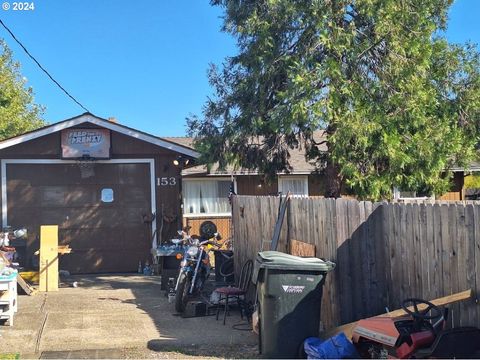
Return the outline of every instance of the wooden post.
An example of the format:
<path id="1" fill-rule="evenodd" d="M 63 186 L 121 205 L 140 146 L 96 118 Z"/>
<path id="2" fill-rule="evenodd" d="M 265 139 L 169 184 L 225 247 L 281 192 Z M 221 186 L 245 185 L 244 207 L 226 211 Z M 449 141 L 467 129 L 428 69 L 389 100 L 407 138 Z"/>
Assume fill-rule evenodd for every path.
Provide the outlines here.
<path id="1" fill-rule="evenodd" d="M 289 201 L 287 205 L 286 216 L 287 214 L 287 233 L 285 251 L 286 253 L 290 253 L 291 249 L 291 232 L 292 222 L 291 215 L 292 217 L 291 210 L 291 201 Z"/>
<path id="2" fill-rule="evenodd" d="M 58 225 L 45 225 L 41 226 L 40 235 L 40 248 L 39 291 L 58 291 Z"/>

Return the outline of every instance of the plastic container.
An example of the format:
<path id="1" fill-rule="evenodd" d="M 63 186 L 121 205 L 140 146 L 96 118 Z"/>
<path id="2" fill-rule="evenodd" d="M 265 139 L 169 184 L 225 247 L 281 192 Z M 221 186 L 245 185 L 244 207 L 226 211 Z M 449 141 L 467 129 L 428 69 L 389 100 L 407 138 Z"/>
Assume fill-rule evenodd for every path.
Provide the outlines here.
<path id="1" fill-rule="evenodd" d="M 258 252 L 255 265 L 252 281 L 257 284 L 257 290 L 259 305 L 259 320 L 260 324 L 259 343 L 260 354 L 267 358 L 296 358 L 306 338 L 318 336 L 321 311 L 321 297 L 326 274 L 335 267 L 334 263 L 315 258 L 303 258 L 273 251 Z"/>

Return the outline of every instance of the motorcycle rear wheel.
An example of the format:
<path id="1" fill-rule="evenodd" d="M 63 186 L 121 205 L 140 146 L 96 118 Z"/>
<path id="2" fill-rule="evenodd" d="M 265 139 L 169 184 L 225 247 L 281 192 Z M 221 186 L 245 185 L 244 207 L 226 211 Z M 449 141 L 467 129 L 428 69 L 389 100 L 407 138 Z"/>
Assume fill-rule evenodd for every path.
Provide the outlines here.
<path id="1" fill-rule="evenodd" d="M 188 301 L 188 295 L 191 284 L 191 280 L 187 274 L 183 272 L 180 276 L 179 282 L 177 290 L 175 297 L 175 310 L 179 313 L 183 313 L 185 309 L 186 305 Z"/>

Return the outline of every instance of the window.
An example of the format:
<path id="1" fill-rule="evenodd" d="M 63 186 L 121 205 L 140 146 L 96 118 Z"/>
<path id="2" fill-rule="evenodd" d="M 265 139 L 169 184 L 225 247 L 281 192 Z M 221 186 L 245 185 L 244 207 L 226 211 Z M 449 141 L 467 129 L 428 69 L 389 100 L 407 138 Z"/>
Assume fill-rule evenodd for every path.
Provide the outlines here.
<path id="1" fill-rule="evenodd" d="M 429 200 L 434 199 L 434 196 L 432 195 L 427 191 L 405 191 L 401 190 L 398 188 L 394 188 L 393 195 L 394 199 L 397 200 Z"/>
<path id="2" fill-rule="evenodd" d="M 279 192 L 286 195 L 289 190 L 292 195 L 303 196 L 308 196 L 308 176 L 280 176 L 278 182 L 278 186 Z"/>
<path id="3" fill-rule="evenodd" d="M 207 215 L 230 214 L 231 212 L 229 200 L 230 181 L 225 179 L 204 179 L 200 180 L 194 179 L 184 179 L 182 188 L 183 190 L 183 198 L 184 214 L 201 215 Z"/>

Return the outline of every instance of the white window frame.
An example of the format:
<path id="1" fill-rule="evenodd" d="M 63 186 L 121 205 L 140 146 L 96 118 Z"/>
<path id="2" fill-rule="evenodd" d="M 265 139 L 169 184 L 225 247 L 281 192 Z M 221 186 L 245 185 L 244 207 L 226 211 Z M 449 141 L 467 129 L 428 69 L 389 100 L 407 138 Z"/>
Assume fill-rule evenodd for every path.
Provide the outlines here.
<path id="1" fill-rule="evenodd" d="M 401 194 L 402 189 L 395 187 L 393 189 L 393 199 L 396 200 L 435 200 L 435 196 L 433 193 L 431 197 L 426 196 L 416 197 L 418 196 L 410 197 L 402 197 Z"/>
<path id="2" fill-rule="evenodd" d="M 215 213 L 186 213 L 185 211 L 183 202 L 184 202 L 183 190 L 182 191 L 182 210 L 184 218 L 196 218 L 219 217 L 231 217 L 232 213 L 231 212 Z M 231 181 L 231 178 L 225 177 L 207 177 L 203 178 L 182 178 L 182 190 L 184 186 L 185 182 L 193 182 L 216 181 Z M 234 178 L 234 190 L 236 193 L 237 184 Z"/>
<path id="3" fill-rule="evenodd" d="M 278 178 L 278 191 L 285 195 L 287 194 L 282 190 L 282 185 L 283 179 L 287 180 L 302 180 L 304 183 L 304 189 L 306 190 L 306 194 L 299 195 L 297 194 L 292 194 L 292 196 L 299 197 L 308 197 L 309 195 L 308 179 L 308 175 L 279 175 Z"/>

